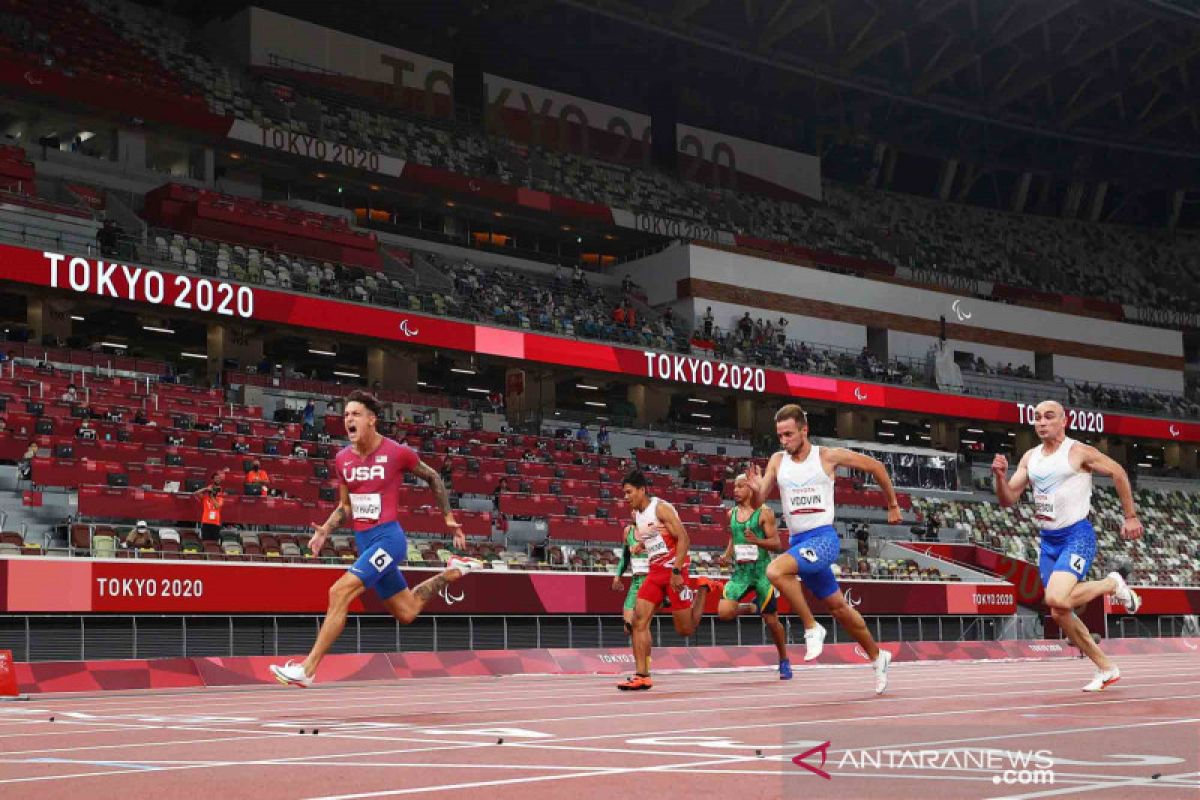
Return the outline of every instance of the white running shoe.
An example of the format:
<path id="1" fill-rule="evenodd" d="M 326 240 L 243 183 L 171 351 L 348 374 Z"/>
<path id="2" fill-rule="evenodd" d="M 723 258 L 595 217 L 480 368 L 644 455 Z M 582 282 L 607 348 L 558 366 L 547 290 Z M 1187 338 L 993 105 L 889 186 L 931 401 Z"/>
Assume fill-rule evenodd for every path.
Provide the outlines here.
<path id="1" fill-rule="evenodd" d="M 1139 595 L 1126 583 L 1125 579 L 1120 572 L 1112 571 L 1107 577 L 1114 579 L 1117 584 L 1117 588 L 1113 594 L 1114 598 L 1125 607 L 1127 613 L 1135 614 L 1141 606 L 1142 601 Z"/>
<path id="2" fill-rule="evenodd" d="M 804 661 L 808 662 L 816 659 L 821 655 L 827 631 L 819 622 L 815 627 L 810 629 L 806 629 L 804 634 L 805 646 L 805 652 Z"/>
<path id="3" fill-rule="evenodd" d="M 471 572 L 485 567 L 485 562 L 478 559 L 462 556 L 452 556 L 447 563 L 447 569 L 457 569 L 460 573 L 464 577 Z"/>
<path id="4" fill-rule="evenodd" d="M 1085 692 L 1099 692 L 1116 682 L 1120 679 L 1120 669 L 1114 666 L 1111 670 L 1104 671 L 1097 669 L 1092 680 L 1081 689 Z"/>
<path id="5" fill-rule="evenodd" d="M 883 694 L 888 685 L 888 668 L 892 659 L 892 653 L 881 648 L 878 656 L 872 665 L 875 672 L 876 679 L 875 686 L 875 693 L 879 695 Z"/>
<path id="6" fill-rule="evenodd" d="M 308 688 L 313 683 L 313 677 L 306 674 L 302 663 L 297 663 L 289 659 L 283 666 L 271 665 L 270 670 L 277 681 L 284 685 L 296 686 L 302 688 Z"/>

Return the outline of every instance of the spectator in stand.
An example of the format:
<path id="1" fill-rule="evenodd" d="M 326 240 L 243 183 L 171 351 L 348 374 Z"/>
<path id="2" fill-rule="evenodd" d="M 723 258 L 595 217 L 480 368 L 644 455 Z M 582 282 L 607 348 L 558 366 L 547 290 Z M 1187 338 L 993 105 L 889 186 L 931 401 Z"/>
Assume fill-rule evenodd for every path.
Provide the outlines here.
<path id="1" fill-rule="evenodd" d="M 622 327 L 626 325 L 626 312 L 624 307 L 618 304 L 611 313 L 611 319 L 614 324 Z"/>
<path id="2" fill-rule="evenodd" d="M 75 385 L 71 383 L 60 397 L 61 401 L 73 404 L 77 402 L 78 397 Z"/>
<path id="3" fill-rule="evenodd" d="M 148 526 L 146 520 L 139 520 L 135 526 L 130 529 L 122 543 L 123 547 L 129 549 L 155 549 L 156 543 L 154 534 Z"/>
<path id="4" fill-rule="evenodd" d="M 250 446 L 243 436 L 239 435 L 234 441 L 231 446 L 231 451 L 243 455 L 249 454 L 250 450 Z"/>
<path id="5" fill-rule="evenodd" d="M 706 340 L 712 340 L 714 332 L 714 317 L 711 306 L 708 306 L 702 318 L 702 326 L 703 338 Z"/>
<path id="6" fill-rule="evenodd" d="M 75 432 L 77 438 L 82 441 L 95 441 L 97 438 L 97 431 L 91 427 L 91 422 L 87 419 L 83 419 Z"/>
<path id="7" fill-rule="evenodd" d="M 143 425 L 147 424 L 148 420 L 145 415 L 143 410 L 139 408 L 136 412 L 133 421 L 134 424 Z"/>
<path id="8" fill-rule="evenodd" d="M 209 484 L 194 493 L 199 497 L 201 504 L 201 517 L 200 521 L 201 537 L 203 541 L 219 541 L 221 522 L 221 510 L 225 500 L 223 487 L 223 471 L 216 471 L 211 475 Z"/>
<path id="9" fill-rule="evenodd" d="M 307 459 L 308 455 L 307 449 L 305 447 L 301 442 L 297 442 L 293 447 L 292 452 L 293 457 L 303 460 Z"/>
<path id="10" fill-rule="evenodd" d="M 574 291 L 580 294 L 585 294 L 587 289 L 587 281 L 580 264 L 577 264 L 574 269 L 572 280 L 572 287 Z"/>
<path id="11" fill-rule="evenodd" d="M 867 557 L 869 550 L 869 541 L 870 537 L 869 526 L 862 524 L 858 524 L 855 529 L 855 537 L 857 541 L 857 549 L 859 557 Z"/>
<path id="12" fill-rule="evenodd" d="M 601 423 L 596 439 L 596 443 L 600 453 L 606 455 L 611 455 L 611 449 L 609 439 L 609 433 L 605 425 Z"/>
<path id="13" fill-rule="evenodd" d="M 679 451 L 680 449 L 678 443 L 676 439 L 671 439 L 668 447 L 668 451 Z"/>
<path id="14" fill-rule="evenodd" d="M 38 453 L 38 445 L 35 443 L 30 443 L 23 455 L 17 462 L 18 476 L 19 480 L 30 480 L 32 471 L 32 462 Z"/>
<path id="15" fill-rule="evenodd" d="M 315 404 L 310 398 L 304 407 L 302 415 L 303 428 L 305 433 L 312 432 L 315 428 Z"/>
<path id="16" fill-rule="evenodd" d="M 631 278 L 630 274 L 626 273 L 621 284 L 621 289 L 622 295 L 626 297 L 632 294 L 634 288 L 634 284 Z"/>
<path id="17" fill-rule="evenodd" d="M 115 224 L 112 220 L 105 220 L 102 226 L 97 232 L 96 237 L 101 255 L 107 257 L 114 257 L 118 255 L 119 232 Z"/>
<path id="18" fill-rule="evenodd" d="M 245 484 L 259 484 L 259 489 L 257 493 L 260 496 L 265 496 L 268 492 L 270 480 L 267 472 L 262 469 L 260 460 L 256 458 L 251 465 L 251 469 L 246 472 L 245 479 Z"/>
<path id="19" fill-rule="evenodd" d="M 775 327 L 776 346 L 781 349 L 785 347 L 787 342 L 787 336 L 786 329 L 789 323 L 787 319 L 781 316 Z"/>
<path id="20" fill-rule="evenodd" d="M 580 422 L 579 427 L 576 432 L 575 436 L 576 440 L 585 444 L 586 445 L 590 445 L 590 438 L 591 440 L 590 432 L 584 422 Z"/>
<path id="21" fill-rule="evenodd" d="M 746 311 L 743 317 L 737 323 L 737 329 L 740 337 L 743 343 L 747 343 L 752 340 L 754 331 L 754 322 L 749 311 Z"/>
<path id="22" fill-rule="evenodd" d="M 507 478 L 502 476 L 499 480 L 492 494 L 494 508 L 498 510 L 500 505 L 501 496 L 510 490 L 509 489 Z"/>

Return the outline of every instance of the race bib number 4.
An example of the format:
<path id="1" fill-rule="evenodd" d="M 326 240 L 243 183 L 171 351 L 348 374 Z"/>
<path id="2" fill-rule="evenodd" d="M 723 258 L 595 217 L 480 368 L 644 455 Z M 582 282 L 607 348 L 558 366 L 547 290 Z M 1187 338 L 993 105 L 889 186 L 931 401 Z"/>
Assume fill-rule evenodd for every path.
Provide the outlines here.
<path id="1" fill-rule="evenodd" d="M 645 544 L 647 557 L 651 560 L 666 557 L 669 553 L 667 545 L 661 534 L 657 534 L 646 540 Z"/>
<path id="2" fill-rule="evenodd" d="M 381 495 L 377 493 L 363 494 L 352 493 L 350 496 L 353 518 L 357 520 L 372 521 L 379 519 L 381 512 Z"/>
<path id="3" fill-rule="evenodd" d="M 735 559 L 738 563 L 756 562 L 759 557 L 760 549 L 757 545 L 749 544 L 736 544 L 734 549 Z"/>
<path id="4" fill-rule="evenodd" d="M 1056 520 L 1055 505 L 1055 499 L 1053 495 L 1044 493 L 1035 492 L 1033 497 L 1034 501 L 1034 507 L 1035 519 L 1040 522 L 1052 523 Z"/>
<path id="5" fill-rule="evenodd" d="M 631 570 L 633 575 L 645 575 L 649 573 L 649 563 L 650 559 L 647 557 L 635 557 L 631 559 Z"/>

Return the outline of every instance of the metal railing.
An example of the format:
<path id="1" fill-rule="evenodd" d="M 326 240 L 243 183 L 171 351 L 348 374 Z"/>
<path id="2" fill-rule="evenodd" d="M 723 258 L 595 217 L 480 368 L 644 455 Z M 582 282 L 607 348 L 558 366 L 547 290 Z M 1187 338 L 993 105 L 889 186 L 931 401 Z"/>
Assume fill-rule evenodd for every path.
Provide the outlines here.
<path id="1" fill-rule="evenodd" d="M 16 661 L 293 655 L 308 650 L 316 636 L 322 616 L 218 615 L 203 616 L 125 615 L 10 615 L 0 619 L 0 649 L 11 649 Z M 402 625 L 390 616 L 352 615 L 331 653 L 370 653 L 512 649 L 628 647 L 620 615 L 432 615 L 419 617 L 412 625 Z M 1009 617 L 940 616 L 866 616 L 871 633 L 881 642 L 951 641 L 991 641 L 1018 638 Z M 769 632 L 759 617 L 747 616 L 723 623 L 714 616 L 705 617 L 693 637 L 679 637 L 669 616 L 657 615 L 650 626 L 654 646 L 740 646 L 772 644 Z M 829 631 L 828 643 L 848 643 L 853 640 L 828 617 L 817 617 Z M 803 642 L 803 631 L 785 617 L 789 645 Z"/>

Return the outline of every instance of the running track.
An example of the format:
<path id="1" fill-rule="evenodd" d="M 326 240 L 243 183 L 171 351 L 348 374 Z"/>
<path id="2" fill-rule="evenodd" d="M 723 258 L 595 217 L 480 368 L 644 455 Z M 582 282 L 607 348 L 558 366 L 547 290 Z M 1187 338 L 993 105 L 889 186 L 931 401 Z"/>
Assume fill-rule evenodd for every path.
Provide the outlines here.
<path id="1" fill-rule="evenodd" d="M 1121 657 L 1123 680 L 1098 696 L 1080 692 L 1091 665 L 1075 659 L 1013 662 L 912 662 L 893 665 L 891 689 L 875 698 L 869 667 L 802 667 L 789 684 L 762 670 L 659 673 L 651 693 L 618 694 L 613 676 L 443 678 L 297 689 L 265 687 L 71 696 L 0 705 L 0 798 L 107 798 L 382 798 L 418 795 L 475 798 L 733 798 L 995 797 L 1200 798 L 1200 653 Z M 1054 784 L 995 784 L 1014 756 L 1047 749 L 1053 759 Z M 827 741 L 827 779 L 791 759 Z M 821 755 L 813 753 L 804 762 L 819 768 Z M 879 766 L 861 762 L 871 752 Z"/>

